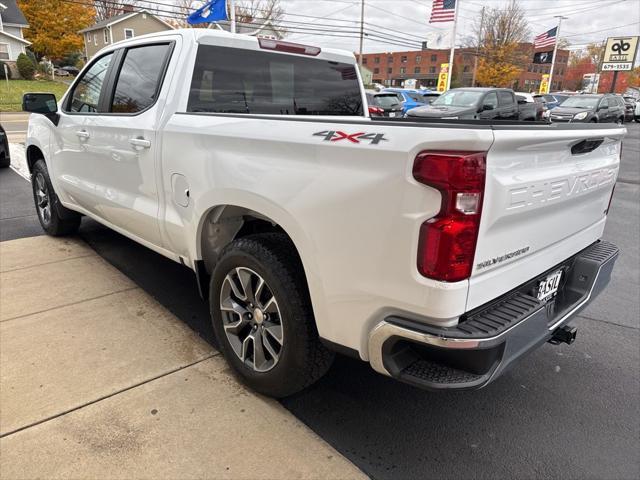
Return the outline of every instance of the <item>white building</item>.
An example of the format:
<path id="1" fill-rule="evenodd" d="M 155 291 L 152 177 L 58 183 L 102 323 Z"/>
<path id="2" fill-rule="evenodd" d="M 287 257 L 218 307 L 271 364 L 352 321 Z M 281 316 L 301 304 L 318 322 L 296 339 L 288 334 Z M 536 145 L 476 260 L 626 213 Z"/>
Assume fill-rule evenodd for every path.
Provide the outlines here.
<path id="1" fill-rule="evenodd" d="M 5 62 L 12 67 L 19 54 L 26 53 L 26 49 L 31 43 L 24 39 L 23 34 L 23 29 L 28 27 L 27 21 L 17 5 L 16 0 L 0 0 L 0 60 Z"/>

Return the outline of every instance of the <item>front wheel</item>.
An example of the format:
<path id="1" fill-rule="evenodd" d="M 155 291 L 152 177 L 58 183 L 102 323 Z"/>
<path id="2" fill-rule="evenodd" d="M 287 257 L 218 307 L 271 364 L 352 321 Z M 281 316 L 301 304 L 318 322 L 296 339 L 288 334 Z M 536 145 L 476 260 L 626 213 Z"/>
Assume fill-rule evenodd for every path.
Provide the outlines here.
<path id="1" fill-rule="evenodd" d="M 62 236 L 72 234 L 78 230 L 81 220 L 81 216 L 77 213 L 67 209 L 61 205 L 57 196 L 52 186 L 46 165 L 44 160 L 38 160 L 33 167 L 31 181 L 35 205 L 40 223 L 44 231 L 51 236 Z"/>
<path id="2" fill-rule="evenodd" d="M 616 124 L 621 125 L 625 124 L 624 123 L 624 119 L 625 118 L 621 117 L 616 120 Z"/>
<path id="3" fill-rule="evenodd" d="M 293 244 L 284 234 L 271 233 L 250 236 L 235 240 L 224 249 L 213 272 L 210 285 L 210 305 L 213 327 L 221 350 L 236 375 L 248 386 L 260 393 L 278 398 L 289 396 L 312 384 L 326 373 L 333 360 L 333 354 L 323 346 L 319 339 L 303 269 Z"/>

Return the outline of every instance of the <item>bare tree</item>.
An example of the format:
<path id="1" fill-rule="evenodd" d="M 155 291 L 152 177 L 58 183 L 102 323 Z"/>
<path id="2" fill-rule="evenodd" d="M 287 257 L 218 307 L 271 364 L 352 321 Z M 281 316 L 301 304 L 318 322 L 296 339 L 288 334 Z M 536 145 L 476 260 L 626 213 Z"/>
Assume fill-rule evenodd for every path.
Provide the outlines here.
<path id="1" fill-rule="evenodd" d="M 96 13 L 96 21 L 101 21 L 123 13 L 127 11 L 133 11 L 136 6 L 140 3 L 139 0 L 93 0 Z"/>
<path id="2" fill-rule="evenodd" d="M 287 29 L 281 24 L 285 13 L 281 5 L 280 0 L 245 0 L 236 2 L 236 22 L 243 24 L 255 24 L 257 28 L 261 27 L 268 20 L 280 33 L 285 34 Z M 186 17 L 198 8 L 199 8 L 208 0 L 173 0 L 174 6 L 174 10 L 179 18 L 184 18 L 185 20 L 176 20 L 174 23 L 178 26 L 187 26 Z M 210 24 L 204 23 L 205 24 L 193 25 L 192 27 L 208 28 Z"/>

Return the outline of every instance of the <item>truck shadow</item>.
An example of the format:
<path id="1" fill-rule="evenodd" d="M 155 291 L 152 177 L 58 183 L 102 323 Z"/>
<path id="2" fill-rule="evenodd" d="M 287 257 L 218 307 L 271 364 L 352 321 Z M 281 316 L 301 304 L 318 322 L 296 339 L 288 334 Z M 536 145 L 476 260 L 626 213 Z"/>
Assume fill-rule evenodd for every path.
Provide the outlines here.
<path id="1" fill-rule="evenodd" d="M 615 378 L 606 378 L 596 364 L 585 362 L 586 350 L 595 351 L 603 348 L 586 338 L 582 347 L 542 347 L 494 383 L 481 391 L 430 393 L 410 387 L 376 373 L 364 362 L 339 356 L 326 376 L 304 392 L 281 401 L 282 405 L 372 478 L 398 479 L 417 478 L 632 478 L 638 469 L 637 452 L 637 397 L 629 396 L 636 388 L 622 388 Z M 216 345 L 209 318 L 208 305 L 197 293 L 195 277 L 191 271 L 86 218 L 80 230 L 80 236 L 103 257 L 211 344 Z M 600 363 L 613 361 L 608 355 L 600 359 Z M 597 337 L 599 327 L 594 326 L 593 336 Z M 631 352 L 629 362 L 638 361 Z M 628 379 L 637 387 L 639 381 Z"/>

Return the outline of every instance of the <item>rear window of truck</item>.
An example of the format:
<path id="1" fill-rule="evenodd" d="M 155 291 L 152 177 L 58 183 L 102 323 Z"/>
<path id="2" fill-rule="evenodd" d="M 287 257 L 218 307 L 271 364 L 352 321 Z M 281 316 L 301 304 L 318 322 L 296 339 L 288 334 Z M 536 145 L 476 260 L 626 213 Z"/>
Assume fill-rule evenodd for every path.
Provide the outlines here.
<path id="1" fill-rule="evenodd" d="M 312 58 L 243 49 L 201 45 L 198 49 L 189 96 L 187 112 L 298 115 L 338 115 L 363 116 L 363 110 L 360 86 L 354 65 Z"/>

